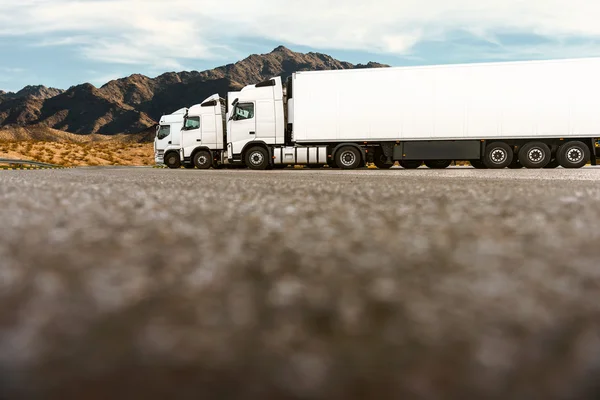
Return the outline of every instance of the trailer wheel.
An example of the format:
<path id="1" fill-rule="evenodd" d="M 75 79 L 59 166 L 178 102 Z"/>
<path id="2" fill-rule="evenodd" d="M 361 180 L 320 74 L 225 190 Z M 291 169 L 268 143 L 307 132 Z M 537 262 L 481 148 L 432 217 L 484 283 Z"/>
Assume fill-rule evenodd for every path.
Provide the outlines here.
<path id="1" fill-rule="evenodd" d="M 406 169 L 416 169 L 420 167 L 423 163 L 423 161 L 406 160 L 402 160 L 401 162 L 400 160 L 400 166 Z"/>
<path id="2" fill-rule="evenodd" d="M 177 169 L 181 168 L 181 161 L 179 155 L 175 152 L 170 152 L 165 156 L 164 161 L 168 168 L 173 169 Z"/>
<path id="3" fill-rule="evenodd" d="M 553 169 L 559 167 L 560 165 L 557 159 L 554 158 L 543 168 L 548 169 Z"/>
<path id="4" fill-rule="evenodd" d="M 586 165 L 590 160 L 590 150 L 587 145 L 579 141 L 574 141 L 572 142 L 567 142 L 560 147 L 557 152 L 557 159 L 562 167 L 567 168 L 580 168 Z"/>
<path id="5" fill-rule="evenodd" d="M 195 154 L 193 158 L 194 164 L 198 169 L 208 169 L 210 168 L 212 164 L 212 160 L 211 156 L 209 152 L 204 150 L 201 150 L 196 153 Z"/>
<path id="6" fill-rule="evenodd" d="M 512 162 L 514 157 L 514 153 L 511 147 L 505 143 L 501 142 L 494 142 L 487 145 L 485 152 L 484 163 L 488 168 L 493 169 L 502 169 L 508 167 Z"/>
<path id="7" fill-rule="evenodd" d="M 537 169 L 545 167 L 549 163 L 551 159 L 552 154 L 550 148 L 545 144 L 541 142 L 529 142 L 524 145 L 520 150 L 518 154 L 518 158 L 520 163 L 525 167 L 529 169 Z"/>
<path id="8" fill-rule="evenodd" d="M 428 160 L 424 162 L 426 166 L 431 169 L 445 169 L 449 167 L 453 161 L 449 160 Z"/>
<path id="9" fill-rule="evenodd" d="M 386 162 L 386 158 L 381 148 L 380 149 L 379 147 L 374 149 L 373 160 L 373 164 L 379 169 L 388 169 L 392 168 L 394 164 L 387 164 Z"/>
<path id="10" fill-rule="evenodd" d="M 337 166 L 342 169 L 355 169 L 360 167 L 362 163 L 362 157 L 359 150 L 352 146 L 345 146 L 338 150 L 335 156 Z"/>
<path id="11" fill-rule="evenodd" d="M 256 146 L 250 149 L 246 154 L 245 160 L 246 164 L 250 169 L 255 170 L 265 170 L 268 168 L 269 164 L 268 152 L 265 148 Z"/>
<path id="12" fill-rule="evenodd" d="M 476 169 L 487 169 L 486 165 L 480 160 L 471 160 L 469 161 L 471 165 L 471 166 L 475 168 Z"/>

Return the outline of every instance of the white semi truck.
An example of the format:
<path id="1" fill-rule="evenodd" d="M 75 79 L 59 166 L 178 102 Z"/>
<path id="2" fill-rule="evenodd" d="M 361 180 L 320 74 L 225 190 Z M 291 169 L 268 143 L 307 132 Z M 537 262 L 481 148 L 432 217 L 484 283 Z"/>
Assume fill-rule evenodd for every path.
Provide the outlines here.
<path id="1" fill-rule="evenodd" d="M 372 161 L 378 168 L 389 168 L 397 161 L 405 168 L 417 168 L 424 164 L 431 168 L 446 168 L 453 161 L 470 161 L 475 168 L 548 168 L 560 165 L 566 168 L 579 168 L 590 162 L 595 165 L 600 152 L 600 58 L 579 59 L 347 70 L 296 72 L 287 80 L 285 90 L 280 76 L 246 87 L 227 101 L 234 106 L 227 123 L 227 161 L 259 170 L 290 165 L 328 165 L 345 169 L 359 168 Z"/>
<path id="2" fill-rule="evenodd" d="M 184 125 L 184 117 L 188 110 L 186 107 L 181 109 L 174 112 L 174 113 L 162 116 L 156 128 L 156 134 L 154 142 L 154 147 L 155 163 L 158 165 L 164 165 L 165 163 L 164 157 L 167 151 L 179 148 L 180 138 L 180 132 Z"/>
<path id="3" fill-rule="evenodd" d="M 207 169 L 213 167 L 217 168 L 223 164 L 224 157 L 223 153 L 226 141 L 225 128 L 225 121 L 226 109 L 225 100 L 215 94 L 202 102 L 189 108 L 182 114 L 180 109 L 176 117 L 181 119 L 181 124 L 177 127 L 171 124 L 170 135 L 159 140 L 162 130 L 167 134 L 167 127 L 163 128 L 163 120 L 161 119 L 157 136 L 163 150 L 162 159 L 166 167 L 178 169 L 183 165 L 187 168 Z M 161 159 L 160 151 L 157 156 L 157 164 Z M 172 115 L 171 119 L 176 118 Z"/>

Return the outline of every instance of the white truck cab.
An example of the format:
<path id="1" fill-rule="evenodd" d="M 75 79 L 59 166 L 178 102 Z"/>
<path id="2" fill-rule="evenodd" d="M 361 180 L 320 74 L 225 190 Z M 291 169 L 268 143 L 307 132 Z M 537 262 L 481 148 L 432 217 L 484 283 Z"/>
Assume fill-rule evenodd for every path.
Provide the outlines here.
<path id="1" fill-rule="evenodd" d="M 180 132 L 184 124 L 184 117 L 188 110 L 187 108 L 183 108 L 171 114 L 163 115 L 160 120 L 156 130 L 156 134 L 154 142 L 154 147 L 155 163 L 158 165 L 164 165 L 164 155 L 169 150 L 179 148 L 179 142 Z"/>
<path id="2" fill-rule="evenodd" d="M 225 143 L 225 100 L 214 94 L 201 103 L 189 108 L 183 117 L 183 123 L 178 135 L 177 140 L 173 140 L 173 145 L 166 149 L 164 156 L 165 164 L 170 168 L 180 168 L 182 164 L 187 168 L 193 168 L 206 169 L 223 165 L 223 155 Z"/>
<path id="3" fill-rule="evenodd" d="M 249 160 L 244 159 L 247 149 L 255 145 L 270 146 L 284 143 L 284 116 L 283 93 L 281 78 L 277 77 L 257 84 L 244 87 L 241 91 L 230 94 L 229 102 L 232 106 L 228 118 L 227 130 L 228 138 L 228 152 L 229 161 L 233 163 L 243 163 L 249 166 Z M 264 162 L 258 153 L 254 155 L 257 162 Z"/>

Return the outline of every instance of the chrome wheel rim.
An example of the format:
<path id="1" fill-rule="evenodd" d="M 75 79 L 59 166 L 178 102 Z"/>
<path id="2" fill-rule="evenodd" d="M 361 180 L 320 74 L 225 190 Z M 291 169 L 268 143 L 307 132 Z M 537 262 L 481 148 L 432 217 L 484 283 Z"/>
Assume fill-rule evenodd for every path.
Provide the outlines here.
<path id="1" fill-rule="evenodd" d="M 572 163 L 576 163 L 581 162 L 584 156 L 584 155 L 583 151 L 579 148 L 578 147 L 574 147 L 567 150 L 566 155 L 567 160 Z"/>
<path id="2" fill-rule="evenodd" d="M 508 154 L 507 153 L 504 149 L 500 148 L 494 148 L 490 153 L 490 160 L 495 164 L 501 164 L 505 162 L 507 158 Z"/>
<path id="3" fill-rule="evenodd" d="M 355 163 L 356 159 L 356 155 L 351 151 L 346 151 L 341 154 L 340 159 L 342 165 L 346 167 L 350 167 L 351 166 Z"/>
<path id="4" fill-rule="evenodd" d="M 545 153 L 541 148 L 535 147 L 531 149 L 527 152 L 527 157 L 530 162 L 534 164 L 538 164 L 542 163 L 545 159 Z"/>
<path id="5" fill-rule="evenodd" d="M 258 152 L 253 152 L 250 157 L 250 161 L 252 165 L 257 166 L 262 164 L 264 160 L 264 157 L 262 153 Z"/>

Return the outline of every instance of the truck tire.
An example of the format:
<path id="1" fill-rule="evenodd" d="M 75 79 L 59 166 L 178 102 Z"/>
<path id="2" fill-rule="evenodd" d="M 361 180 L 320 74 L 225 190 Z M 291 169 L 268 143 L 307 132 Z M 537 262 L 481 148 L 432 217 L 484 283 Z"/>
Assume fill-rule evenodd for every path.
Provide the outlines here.
<path id="1" fill-rule="evenodd" d="M 211 155 L 208 151 L 204 150 L 201 150 L 194 154 L 193 161 L 194 165 L 199 169 L 208 169 L 211 167 L 212 163 L 212 159 Z"/>
<path id="2" fill-rule="evenodd" d="M 449 160 L 428 160 L 424 162 L 426 166 L 431 169 L 445 169 L 449 167 L 453 161 Z"/>
<path id="3" fill-rule="evenodd" d="M 358 168 L 363 164 L 361 152 L 356 148 L 352 146 L 345 146 L 336 151 L 335 158 L 337 166 L 342 169 L 354 169 Z"/>
<path id="4" fill-rule="evenodd" d="M 541 142 L 528 142 L 519 150 L 518 157 L 519 162 L 526 168 L 531 169 L 539 169 L 545 167 L 551 160 L 552 154 L 550 148 L 545 144 Z"/>
<path id="5" fill-rule="evenodd" d="M 557 159 L 560 165 L 564 168 L 580 168 L 586 165 L 590 160 L 590 150 L 587 145 L 579 141 L 572 141 L 564 144 L 557 150 Z"/>
<path id="6" fill-rule="evenodd" d="M 168 168 L 173 169 L 177 169 L 181 168 L 181 161 L 179 156 L 180 155 L 175 152 L 170 152 L 165 156 L 164 161 Z"/>
<path id="7" fill-rule="evenodd" d="M 486 167 L 492 169 L 502 169 L 508 167 L 512 163 L 514 156 L 513 150 L 510 146 L 503 142 L 494 142 L 487 145 L 485 152 L 484 160 L 483 160 Z"/>
<path id="8" fill-rule="evenodd" d="M 543 168 L 548 169 L 553 169 L 559 167 L 560 165 L 557 159 L 555 158 L 554 158 Z"/>
<path id="9" fill-rule="evenodd" d="M 404 160 L 400 161 L 400 166 L 406 169 L 417 169 L 424 163 L 421 161 L 407 160 Z"/>
<path id="10" fill-rule="evenodd" d="M 374 149 L 373 160 L 373 164 L 379 169 L 388 169 L 392 168 L 394 164 L 387 164 L 386 162 L 386 158 L 381 148 L 376 148 Z"/>
<path id="11" fill-rule="evenodd" d="M 480 160 L 469 160 L 470 164 L 476 169 L 487 169 L 486 165 Z"/>
<path id="12" fill-rule="evenodd" d="M 266 170 L 269 166 L 269 157 L 268 152 L 265 148 L 258 146 L 249 149 L 246 154 L 245 161 L 249 169 L 256 170 Z"/>

